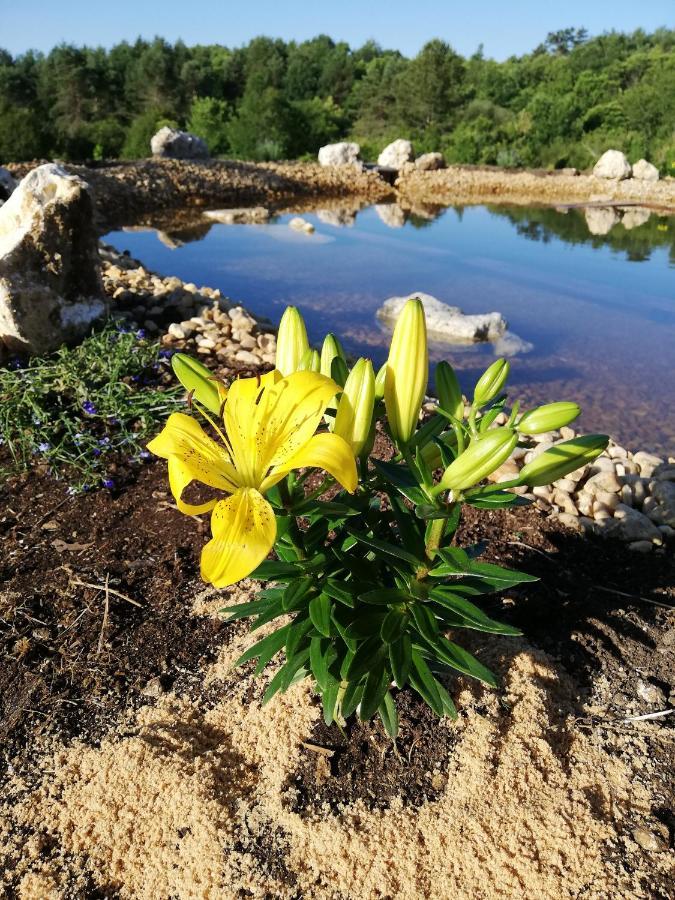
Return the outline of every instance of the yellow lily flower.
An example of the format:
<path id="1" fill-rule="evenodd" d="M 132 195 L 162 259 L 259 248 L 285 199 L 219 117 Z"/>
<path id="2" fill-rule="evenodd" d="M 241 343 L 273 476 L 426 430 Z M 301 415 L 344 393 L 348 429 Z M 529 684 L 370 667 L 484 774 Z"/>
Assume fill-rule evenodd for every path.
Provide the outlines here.
<path id="1" fill-rule="evenodd" d="M 347 441 L 335 434 L 315 433 L 329 402 L 339 388 L 331 379 L 314 372 L 295 372 L 285 378 L 276 370 L 259 378 L 239 379 L 229 389 L 223 412 L 224 431 L 221 444 L 207 435 L 195 419 L 183 413 L 171 414 L 162 432 L 148 444 L 149 451 L 168 460 L 170 486 L 178 507 L 184 513 L 194 515 L 213 510 L 211 520 L 212 538 L 202 550 L 201 571 L 203 579 L 217 587 L 225 587 L 246 577 L 266 558 L 276 539 L 276 522 L 273 509 L 263 495 L 294 469 L 309 467 L 323 468 L 351 493 L 357 488 L 357 474 L 353 455 Z M 194 479 L 229 495 L 196 506 L 182 501 L 183 492 Z"/>

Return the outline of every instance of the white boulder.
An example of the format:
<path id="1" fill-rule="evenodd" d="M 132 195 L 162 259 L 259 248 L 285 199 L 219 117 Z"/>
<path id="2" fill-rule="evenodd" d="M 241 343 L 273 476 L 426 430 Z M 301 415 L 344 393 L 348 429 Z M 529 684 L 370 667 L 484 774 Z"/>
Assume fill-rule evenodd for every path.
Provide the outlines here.
<path id="1" fill-rule="evenodd" d="M 658 168 L 644 159 L 641 159 L 632 166 L 632 177 L 638 180 L 650 182 L 658 182 L 660 177 Z"/>
<path id="2" fill-rule="evenodd" d="M 384 148 L 378 158 L 378 165 L 387 168 L 401 169 L 405 163 L 414 161 L 414 153 L 412 144 L 409 140 L 403 139 L 397 139 Z"/>
<path id="3" fill-rule="evenodd" d="M 165 126 L 158 131 L 151 139 L 151 149 L 153 156 L 176 159 L 205 159 L 210 156 L 206 142 L 201 138 L 188 132 L 178 130 Z"/>
<path id="4" fill-rule="evenodd" d="M 377 317 L 386 324 L 393 324 L 407 301 L 413 298 L 420 298 L 425 310 L 428 334 L 433 338 L 454 343 L 467 343 L 496 340 L 506 332 L 507 323 L 498 312 L 474 315 L 465 315 L 460 308 L 449 305 L 428 294 L 415 292 L 407 296 L 389 298 L 377 311 Z"/>
<path id="5" fill-rule="evenodd" d="M 326 145 L 320 148 L 318 154 L 318 161 L 321 166 L 338 166 L 351 165 L 359 163 L 360 145 L 354 142 L 339 142 L 332 144 Z"/>
<path id="6" fill-rule="evenodd" d="M 431 152 L 420 155 L 415 161 L 415 168 L 419 171 L 432 171 L 446 168 L 446 162 L 442 153 L 438 152 Z"/>
<path id="7" fill-rule="evenodd" d="M 266 207 L 252 207 L 206 210 L 203 214 L 205 218 L 223 224 L 261 224 L 269 221 L 270 213 Z"/>
<path id="8" fill-rule="evenodd" d="M 621 151 L 609 149 L 603 154 L 595 165 L 593 171 L 594 176 L 607 179 L 622 180 L 631 177 L 631 166 L 626 156 Z"/>
<path id="9" fill-rule="evenodd" d="M 0 342 L 13 351 L 37 353 L 47 352 L 86 333 L 91 323 L 106 312 L 100 276 L 97 237 L 93 222 L 93 206 L 88 185 L 56 164 L 47 164 L 32 170 L 22 181 L 0 210 Z"/>
<path id="10" fill-rule="evenodd" d="M 11 173 L 4 167 L 0 166 L 0 206 L 7 200 L 16 188 L 17 183 Z"/>

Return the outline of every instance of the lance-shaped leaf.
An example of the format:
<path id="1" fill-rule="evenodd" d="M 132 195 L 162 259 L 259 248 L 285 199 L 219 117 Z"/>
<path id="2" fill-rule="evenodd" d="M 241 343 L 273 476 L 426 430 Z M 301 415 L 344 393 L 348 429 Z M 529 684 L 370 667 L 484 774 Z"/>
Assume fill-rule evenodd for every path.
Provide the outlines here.
<path id="1" fill-rule="evenodd" d="M 171 359 L 171 364 L 174 372 L 181 384 L 192 397 L 210 412 L 216 415 L 220 413 L 222 404 L 227 394 L 227 390 L 224 385 L 219 383 L 210 370 L 197 360 L 183 353 L 174 353 Z"/>
<path id="2" fill-rule="evenodd" d="M 498 622 L 490 618 L 478 607 L 465 598 L 453 592 L 452 587 L 441 587 L 431 589 L 430 594 L 431 599 L 458 616 L 464 623 L 464 627 L 485 632 L 513 636 L 517 636 L 523 633 L 519 629 Z"/>

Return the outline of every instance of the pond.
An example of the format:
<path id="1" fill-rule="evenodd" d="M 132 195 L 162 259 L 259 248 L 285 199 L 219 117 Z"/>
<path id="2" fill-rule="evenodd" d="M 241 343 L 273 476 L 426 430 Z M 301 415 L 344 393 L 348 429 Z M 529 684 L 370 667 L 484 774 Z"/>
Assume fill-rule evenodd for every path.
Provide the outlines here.
<path id="1" fill-rule="evenodd" d="M 497 355 L 512 355 L 511 397 L 521 396 L 526 404 L 576 398 L 585 409 L 580 424 L 585 431 L 605 431 L 631 448 L 670 453 L 675 452 L 675 217 L 637 209 L 565 208 L 482 206 L 423 209 L 412 215 L 392 204 L 354 211 L 334 208 L 300 213 L 316 229 L 312 235 L 289 228 L 293 213 L 276 216 L 266 224 L 234 225 L 213 224 L 167 231 L 126 229 L 108 234 L 105 240 L 141 259 L 147 268 L 197 284 L 220 288 L 225 296 L 277 322 L 287 303 L 301 307 L 312 341 L 319 346 L 327 330 L 338 333 L 351 353 L 370 356 L 378 366 L 385 358 L 389 334 L 376 317 L 376 311 L 387 298 L 422 291 L 470 313 L 499 311 L 509 323 L 508 341 L 467 345 L 433 344 L 432 359 L 450 359 L 467 393 L 483 367 Z"/>

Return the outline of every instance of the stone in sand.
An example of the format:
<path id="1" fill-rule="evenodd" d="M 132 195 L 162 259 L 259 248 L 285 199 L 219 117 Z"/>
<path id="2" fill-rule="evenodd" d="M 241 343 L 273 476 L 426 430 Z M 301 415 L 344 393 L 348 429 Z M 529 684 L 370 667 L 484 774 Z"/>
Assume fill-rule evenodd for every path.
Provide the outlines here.
<path id="1" fill-rule="evenodd" d="M 384 148 L 378 158 L 378 165 L 387 168 L 401 169 L 405 163 L 414 161 L 414 153 L 412 144 L 409 140 L 403 139 L 397 139 Z"/>
<path id="2" fill-rule="evenodd" d="M 209 152 L 206 142 L 201 138 L 191 133 L 164 126 L 151 138 L 151 149 L 153 156 L 176 159 L 209 159 Z"/>
<path id="3" fill-rule="evenodd" d="M 621 151 L 609 149 L 603 154 L 593 168 L 593 175 L 597 177 L 608 179 L 622 180 L 631 177 L 631 167 L 625 155 Z"/>
<path id="4" fill-rule="evenodd" d="M 424 306 L 429 334 L 432 338 L 457 343 L 466 343 L 495 340 L 506 332 L 506 322 L 498 312 L 474 315 L 466 315 L 457 307 L 450 306 L 428 294 L 416 292 L 407 296 L 388 298 L 377 312 L 377 318 L 388 324 L 393 324 L 407 301 L 412 298 L 419 298 Z"/>
<path id="5" fill-rule="evenodd" d="M 87 332 L 91 323 L 105 313 L 99 265 L 97 238 L 93 222 L 93 207 L 88 184 L 55 164 L 47 164 L 30 171 L 0 210 L 0 342 L 13 351 L 40 353 L 53 350 L 65 342 L 79 338 Z"/>

